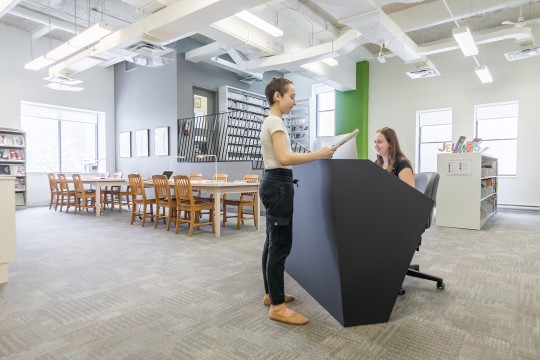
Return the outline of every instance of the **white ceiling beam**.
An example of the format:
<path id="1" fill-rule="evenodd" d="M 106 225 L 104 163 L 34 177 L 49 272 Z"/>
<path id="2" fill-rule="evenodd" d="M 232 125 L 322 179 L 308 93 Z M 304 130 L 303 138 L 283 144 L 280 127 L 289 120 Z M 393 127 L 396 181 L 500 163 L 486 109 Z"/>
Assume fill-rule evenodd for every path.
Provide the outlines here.
<path id="1" fill-rule="evenodd" d="M 71 33 L 75 33 L 75 25 L 72 23 L 52 17 L 46 15 L 26 8 L 16 7 L 10 11 L 10 15 L 12 15 L 36 22 L 46 26 L 50 26 L 54 29 L 59 29 Z M 77 29 L 81 31 L 85 29 L 85 28 L 79 26 Z"/>
<path id="2" fill-rule="evenodd" d="M 358 31 L 351 29 L 344 33 L 337 39 L 333 41 L 286 53 L 265 58 L 246 61 L 240 66 L 252 71 L 260 72 L 272 70 L 278 70 L 282 68 L 296 68 L 305 64 L 329 58 L 345 55 L 358 46 L 364 43 L 362 36 Z"/>
<path id="3" fill-rule="evenodd" d="M 406 32 L 424 29 L 453 21 L 453 20 L 442 1 L 436 1 L 419 5 L 388 15 Z M 447 3 L 457 21 L 473 16 L 484 15 L 491 12 L 521 5 L 528 4 L 530 0 L 458 0 L 447 0 Z"/>
<path id="4" fill-rule="evenodd" d="M 53 30 L 55 29 L 53 26 L 51 30 L 51 27 L 47 26 L 42 26 L 42 27 L 35 31 L 31 33 L 31 36 L 32 40 L 36 40 L 48 34 Z"/>
<path id="5" fill-rule="evenodd" d="M 0 3 L 0 18 L 4 16 L 5 14 L 9 12 L 17 5 L 23 0 L 1 0 Z"/>
<path id="6" fill-rule="evenodd" d="M 339 66 L 329 66 L 322 62 L 311 63 L 305 68 L 300 68 L 294 69 L 294 72 L 298 74 L 309 78 L 332 87 L 340 91 L 350 91 L 356 89 L 356 68 L 356 62 L 346 57 L 339 57 Z"/>
<path id="7" fill-rule="evenodd" d="M 204 61 L 216 56 L 219 56 L 226 53 L 229 49 L 229 46 L 218 42 L 216 42 L 203 46 L 197 48 L 186 52 L 185 55 L 185 59 L 189 61 L 197 63 L 197 62 Z"/>

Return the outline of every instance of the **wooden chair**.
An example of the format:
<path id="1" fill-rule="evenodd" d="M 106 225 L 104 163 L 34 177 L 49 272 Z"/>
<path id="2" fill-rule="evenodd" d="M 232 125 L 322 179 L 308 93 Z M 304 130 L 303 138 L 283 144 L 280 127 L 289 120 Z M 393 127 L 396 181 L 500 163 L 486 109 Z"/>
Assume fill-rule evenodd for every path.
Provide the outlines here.
<path id="1" fill-rule="evenodd" d="M 223 223 L 224 227 L 228 218 L 237 218 L 237 229 L 240 229 L 240 224 L 244 224 L 244 220 L 254 220 L 255 226 L 256 228 L 258 226 L 257 222 L 257 218 L 255 215 L 255 208 L 256 194 L 252 192 L 241 193 L 239 200 L 228 199 L 224 199 L 223 204 Z M 259 175 L 245 175 L 243 178 L 244 181 L 252 183 L 253 182 L 259 182 Z M 227 206 L 235 206 L 237 209 L 237 214 L 233 215 L 227 215 Z M 251 207 L 252 209 L 252 216 L 247 216 L 248 214 L 244 212 L 244 208 Z"/>
<path id="2" fill-rule="evenodd" d="M 156 204 L 156 200 L 154 198 L 150 198 L 146 196 L 144 185 L 142 177 L 138 174 L 129 174 L 128 177 L 130 187 L 132 203 L 131 209 L 132 211 L 131 220 L 131 224 L 133 224 L 134 220 L 137 215 L 142 218 L 142 226 L 144 227 L 146 218 L 153 219 L 153 204 Z M 142 212 L 137 210 L 137 205 L 141 205 L 143 209 L 142 208 Z M 150 208 L 150 212 L 147 211 L 148 205 Z"/>
<path id="3" fill-rule="evenodd" d="M 130 210 L 130 198 L 131 192 L 129 184 L 124 191 L 121 186 L 111 186 L 110 192 L 111 204 L 111 209 L 112 211 L 117 204 L 120 212 L 122 211 L 122 207 L 127 206 Z M 121 179 L 123 174 L 122 172 L 113 172 L 113 178 Z"/>
<path id="4" fill-rule="evenodd" d="M 189 237 L 191 237 L 193 232 L 194 227 L 200 228 L 203 225 L 212 225 L 212 232 L 215 232 L 214 215 L 214 206 L 213 202 L 204 201 L 194 198 L 190 178 L 184 175 L 174 175 L 175 193 L 177 201 L 176 232 L 177 234 L 180 223 L 189 223 Z M 201 222 L 201 218 L 200 214 L 201 210 L 209 210 L 209 221 L 205 222 Z M 180 216 L 182 210 L 189 215 L 186 220 Z"/>
<path id="5" fill-rule="evenodd" d="M 72 174 L 75 191 L 75 206 L 74 215 L 79 207 L 82 216 L 84 213 L 85 209 L 93 208 L 95 213 L 96 209 L 95 203 L 96 197 L 96 193 L 94 189 L 86 189 L 81 179 L 80 174 Z"/>
<path id="6" fill-rule="evenodd" d="M 56 212 L 58 206 L 60 193 L 59 186 L 56 178 L 54 174 L 53 173 L 49 173 L 47 174 L 48 178 L 50 187 L 51 196 L 50 194 L 50 198 L 49 211 L 52 207 L 54 203 L 55 206 L 55 210 Z"/>
<path id="7" fill-rule="evenodd" d="M 62 211 L 63 206 L 66 205 L 66 213 L 68 212 L 71 205 L 75 205 L 76 193 L 74 189 L 70 189 L 69 184 L 65 175 L 63 174 L 57 174 L 58 181 L 60 194 L 60 211 Z"/>
<path id="8" fill-rule="evenodd" d="M 176 199 L 171 195 L 170 186 L 167 175 L 153 175 L 152 177 L 156 202 L 156 211 L 154 217 L 154 228 L 157 228 L 158 221 L 161 219 L 166 220 L 167 226 L 167 231 L 169 231 L 171 222 L 174 220 L 176 223 L 177 207 L 177 203 Z M 160 213 L 160 208 L 164 209 L 161 215 Z M 167 209 L 167 215 L 165 210 L 165 209 Z"/>
<path id="9" fill-rule="evenodd" d="M 192 173 L 188 175 L 191 181 L 200 181 L 204 179 L 202 173 Z M 200 190 L 193 190 L 195 198 L 196 197 L 201 197 L 202 195 L 202 191 Z"/>

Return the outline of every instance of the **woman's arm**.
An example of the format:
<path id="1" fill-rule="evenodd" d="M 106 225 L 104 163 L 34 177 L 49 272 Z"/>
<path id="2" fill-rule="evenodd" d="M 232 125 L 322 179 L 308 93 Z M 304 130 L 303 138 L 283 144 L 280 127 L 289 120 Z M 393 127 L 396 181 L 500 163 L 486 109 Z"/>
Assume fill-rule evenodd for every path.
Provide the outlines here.
<path id="1" fill-rule="evenodd" d="M 277 131 L 272 134 L 272 141 L 275 154 L 280 164 L 284 166 L 296 165 L 315 160 L 324 159 L 331 159 L 335 151 L 334 147 L 324 147 L 315 152 L 309 153 L 292 153 L 288 151 L 287 138 L 283 131 Z"/>
<path id="2" fill-rule="evenodd" d="M 414 176 L 411 168 L 407 167 L 405 168 L 399 172 L 398 177 L 403 181 L 414 188 L 415 186 Z"/>

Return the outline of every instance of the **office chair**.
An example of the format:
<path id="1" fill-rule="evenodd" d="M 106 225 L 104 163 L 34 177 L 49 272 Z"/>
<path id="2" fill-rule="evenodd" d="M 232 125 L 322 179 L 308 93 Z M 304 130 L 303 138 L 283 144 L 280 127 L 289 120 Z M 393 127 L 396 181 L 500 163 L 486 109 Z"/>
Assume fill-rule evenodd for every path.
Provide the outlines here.
<path id="1" fill-rule="evenodd" d="M 435 172 L 422 172 L 414 175 L 415 184 L 415 188 L 422 193 L 434 201 L 436 200 L 436 197 L 439 179 L 439 174 Z M 445 286 L 443 279 L 429 274 L 424 273 L 419 271 L 419 264 L 411 264 L 406 275 L 418 278 L 434 281 L 437 283 L 437 288 L 443 290 Z M 428 229 L 431 225 L 433 214 L 433 207 L 428 218 L 425 229 Z M 405 290 L 401 288 L 400 295 L 404 295 Z M 421 243 L 421 238 L 420 240 L 419 247 Z"/>

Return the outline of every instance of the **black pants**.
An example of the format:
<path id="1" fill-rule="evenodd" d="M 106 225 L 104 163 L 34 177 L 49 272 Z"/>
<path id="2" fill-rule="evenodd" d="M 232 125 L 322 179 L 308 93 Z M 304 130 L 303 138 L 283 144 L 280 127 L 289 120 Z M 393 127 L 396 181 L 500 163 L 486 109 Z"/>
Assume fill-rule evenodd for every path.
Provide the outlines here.
<path id="1" fill-rule="evenodd" d="M 292 170 L 288 169 L 275 169 L 265 171 L 260 186 L 260 192 L 261 200 L 266 209 L 266 239 L 262 256 L 262 265 L 265 291 L 270 295 L 271 304 L 278 305 L 284 302 L 285 293 L 284 288 L 284 279 L 285 261 L 290 253 L 292 246 L 292 224 L 294 188 L 293 181 Z"/>

